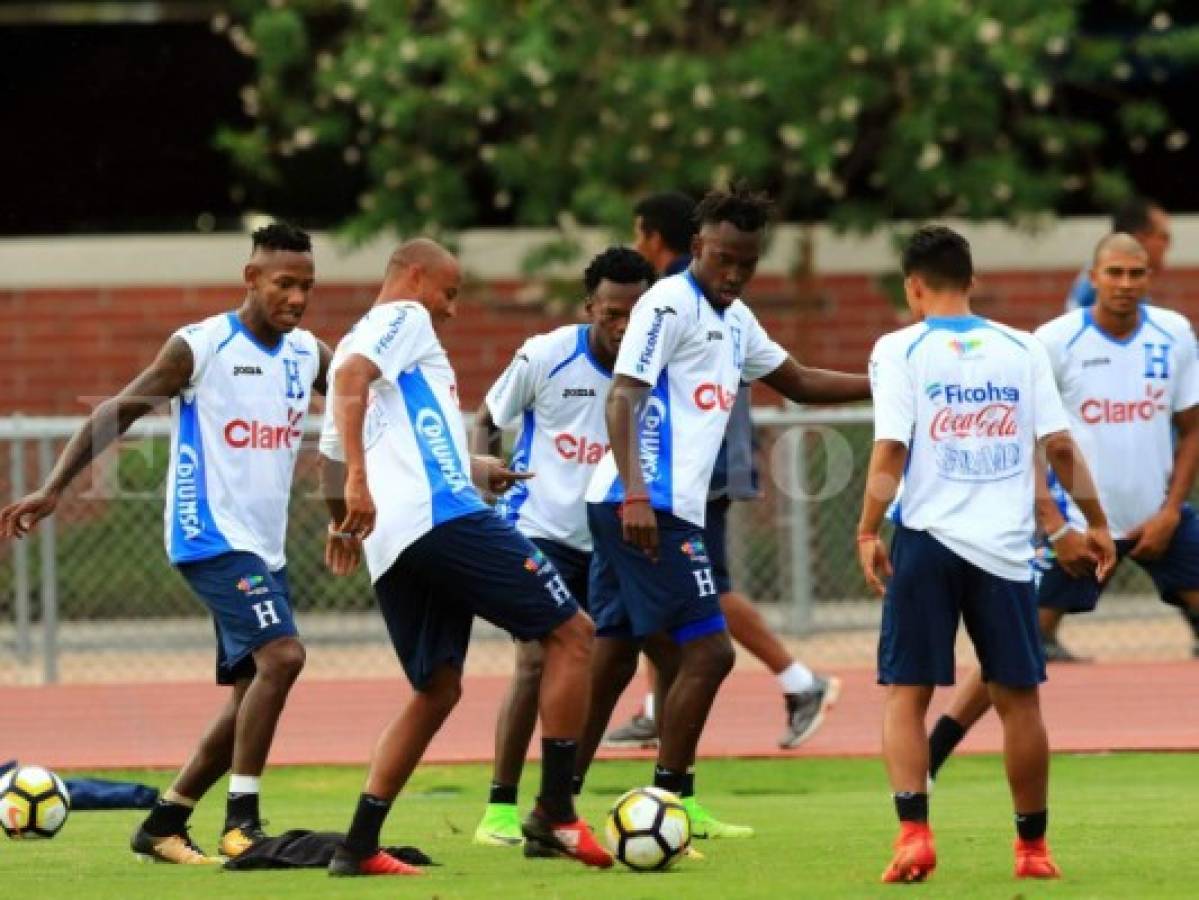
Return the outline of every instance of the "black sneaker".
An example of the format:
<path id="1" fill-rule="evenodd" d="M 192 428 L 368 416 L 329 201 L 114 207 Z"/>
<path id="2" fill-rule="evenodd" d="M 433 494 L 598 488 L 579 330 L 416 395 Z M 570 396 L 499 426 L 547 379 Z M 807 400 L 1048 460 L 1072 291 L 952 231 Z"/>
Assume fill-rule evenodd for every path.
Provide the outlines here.
<path id="1" fill-rule="evenodd" d="M 1076 655 L 1055 639 L 1045 639 L 1043 644 L 1046 661 L 1054 663 L 1083 663 L 1090 662 L 1089 658 Z"/>
<path id="2" fill-rule="evenodd" d="M 658 744 L 658 735 L 655 720 L 638 712 L 627 724 L 611 730 L 605 737 L 602 746 L 609 748 L 655 748 Z"/>
<path id="3" fill-rule="evenodd" d="M 220 865 L 221 859 L 207 856 L 202 849 L 191 840 L 189 832 L 186 826 L 181 832 L 163 836 L 152 835 L 140 826 L 131 837 L 130 846 L 136 858 L 142 861 L 187 865 Z"/>
<path id="4" fill-rule="evenodd" d="M 781 749 L 790 749 L 798 747 L 813 735 L 821 727 L 825 713 L 835 704 L 839 696 L 841 684 L 840 679 L 834 676 L 825 677 L 817 676 L 815 686 L 804 692 L 784 695 L 786 710 L 786 728 L 778 743 Z"/>

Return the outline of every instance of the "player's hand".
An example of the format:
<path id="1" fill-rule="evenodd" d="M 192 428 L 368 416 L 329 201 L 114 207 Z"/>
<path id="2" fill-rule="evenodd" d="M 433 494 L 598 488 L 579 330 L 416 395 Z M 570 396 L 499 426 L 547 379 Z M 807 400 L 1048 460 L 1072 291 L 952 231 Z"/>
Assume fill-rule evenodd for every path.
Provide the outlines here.
<path id="1" fill-rule="evenodd" d="M 1086 535 L 1087 542 L 1096 559 L 1095 578 L 1101 584 L 1105 583 L 1113 572 L 1119 560 L 1117 550 L 1108 528 L 1106 526 L 1099 528 L 1088 528 Z"/>
<path id="2" fill-rule="evenodd" d="M 41 489 L 30 494 L 0 511 L 0 538 L 22 538 L 41 520 L 51 515 L 56 509 L 60 496 L 57 492 Z"/>
<path id="3" fill-rule="evenodd" d="M 471 457 L 472 480 L 478 488 L 486 494 L 497 496 L 506 492 L 516 483 L 534 477 L 535 473 L 526 471 L 517 471 L 507 467 L 501 459 L 487 455 L 479 455 Z"/>
<path id="4" fill-rule="evenodd" d="M 658 562 L 659 536 L 655 511 L 649 502 L 635 502 L 621 505 L 622 535 L 625 542 L 641 549 L 654 562 Z"/>
<path id="5" fill-rule="evenodd" d="M 1095 576 L 1098 558 L 1097 553 L 1093 551 L 1088 537 L 1081 532 L 1071 528 L 1052 545 L 1055 555 L 1060 566 L 1072 579 L 1090 578 Z"/>
<path id="6" fill-rule="evenodd" d="M 885 584 L 882 578 L 888 578 L 893 574 L 886 546 L 878 536 L 861 536 L 858 541 L 858 551 L 859 563 L 868 586 L 880 597 L 885 593 Z"/>
<path id="7" fill-rule="evenodd" d="M 351 470 L 347 472 L 344 501 L 346 508 L 346 516 L 338 526 L 337 531 L 355 536 L 359 540 L 365 540 L 373 531 L 376 519 L 376 508 L 372 498 L 364 471 Z"/>
<path id="8" fill-rule="evenodd" d="M 362 554 L 362 545 L 360 540 L 340 531 L 336 524 L 331 523 L 327 533 L 325 553 L 325 563 L 327 567 L 334 575 L 343 576 L 352 574 L 357 568 L 360 562 Z"/>
<path id="9" fill-rule="evenodd" d="M 1135 543 L 1128 554 L 1137 560 L 1154 560 L 1164 555 L 1181 519 L 1180 511 L 1171 508 L 1164 508 L 1148 519 L 1126 536 Z"/>

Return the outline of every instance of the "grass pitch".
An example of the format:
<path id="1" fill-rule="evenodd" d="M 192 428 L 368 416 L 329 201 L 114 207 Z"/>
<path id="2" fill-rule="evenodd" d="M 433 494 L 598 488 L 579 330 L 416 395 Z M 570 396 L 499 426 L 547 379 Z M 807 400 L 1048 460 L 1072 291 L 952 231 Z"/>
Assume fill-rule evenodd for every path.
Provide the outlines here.
<path id="1" fill-rule="evenodd" d="M 1180 753 L 1055 757 L 1053 768 L 1050 838 L 1066 879 L 1056 883 L 1018 882 L 1011 877 L 1013 826 L 1001 761 L 993 756 L 951 759 L 940 779 L 931 804 L 940 862 L 932 881 L 917 889 L 878 884 L 896 828 L 883 772 L 877 760 L 704 761 L 697 774 L 700 799 L 720 818 L 754 825 L 758 833 L 751 841 L 697 841 L 706 861 L 684 861 L 667 874 L 638 874 L 619 867 L 609 872 L 590 871 L 573 862 L 524 860 L 518 850 L 477 847 L 469 841 L 483 808 L 489 771 L 481 766 L 424 766 L 395 807 L 383 835 L 387 843 L 418 845 L 441 864 L 421 878 L 330 879 L 321 871 L 235 873 L 135 863 L 126 841 L 141 812 L 76 812 L 54 841 L 0 841 L 0 894 L 5 897 L 61 897 L 113 900 L 139 897 L 238 900 L 363 897 L 512 898 L 703 898 L 877 897 L 904 890 L 949 897 L 1194 897 L 1199 878 L 1199 857 L 1192 851 L 1199 799 L 1199 757 Z M 269 770 L 264 781 L 264 810 L 273 833 L 292 828 L 344 830 L 363 777 L 362 769 L 301 767 Z M 593 825 L 601 823 L 608 804 L 627 788 L 649 782 L 648 762 L 604 762 L 594 769 L 580 806 Z M 223 809 L 223 795 L 216 790 L 193 817 L 193 834 L 202 847 L 214 851 Z M 164 787 L 171 774 L 163 772 L 95 773 L 144 780 Z M 526 799 L 536 792 L 537 772 L 533 766 L 523 781 Z"/>

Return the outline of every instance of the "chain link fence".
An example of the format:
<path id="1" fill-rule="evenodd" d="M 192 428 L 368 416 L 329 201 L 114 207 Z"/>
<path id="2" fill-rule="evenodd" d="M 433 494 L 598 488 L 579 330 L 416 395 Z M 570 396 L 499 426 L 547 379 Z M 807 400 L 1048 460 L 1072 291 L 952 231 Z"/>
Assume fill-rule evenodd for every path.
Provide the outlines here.
<path id="1" fill-rule="evenodd" d="M 74 485 L 53 515 L 30 538 L 0 547 L 0 684 L 210 679 L 215 655 L 211 619 L 166 560 L 162 543 L 163 491 L 167 461 L 167 421 L 143 420 Z M 870 665 L 880 610 L 858 573 L 854 537 L 871 437 L 869 408 L 830 411 L 762 409 L 755 412 L 763 495 L 758 501 L 735 504 L 730 519 L 730 559 L 735 586 L 754 599 L 799 655 L 814 665 Z M 305 678 L 396 677 L 399 673 L 365 571 L 343 580 L 329 575 L 322 564 L 326 511 L 317 493 L 316 423 L 309 422 L 290 506 L 288 556 L 294 608 L 310 654 Z M 1151 583 L 1135 565 L 1125 562 L 1094 615 L 1068 618 L 1062 640 L 1083 653 L 1114 658 L 1178 658 L 1190 652 L 1190 632 L 1178 614 L 1157 599 Z M 40 484 L 80 419 L 0 418 L 0 495 L 6 503 Z M 477 624 L 469 667 L 476 672 L 508 672 L 512 661 L 512 643 L 485 623 Z"/>

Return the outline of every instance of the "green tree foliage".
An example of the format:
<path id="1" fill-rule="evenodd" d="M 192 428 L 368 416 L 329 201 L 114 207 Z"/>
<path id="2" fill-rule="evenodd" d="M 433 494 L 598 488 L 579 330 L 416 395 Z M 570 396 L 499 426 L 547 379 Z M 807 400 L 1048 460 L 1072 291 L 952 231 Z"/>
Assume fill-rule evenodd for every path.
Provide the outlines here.
<path id="1" fill-rule="evenodd" d="M 676 187 L 698 192 L 735 175 L 772 190 L 786 219 L 829 221 L 841 229 L 868 231 L 891 219 L 952 215 L 1020 221 L 1078 199 L 1107 204 L 1129 190 L 1126 180 L 1103 159 L 1104 129 L 1078 111 L 1079 99 L 1102 98 L 1126 141 L 1181 146 L 1187 141 L 1145 84 L 1199 61 L 1199 26 L 1174 24 L 1169 3 L 1124 0 L 1121 9 L 1130 28 L 1100 35 L 1079 32 L 1081 0 L 615 0 L 237 0 L 232 17 L 213 22 L 257 63 L 257 80 L 242 96 L 253 127 L 223 132 L 220 140 L 251 178 L 278 179 L 281 163 L 321 148 L 336 148 L 342 165 L 362 168 L 365 189 L 345 227 L 349 234 L 454 230 L 483 222 L 529 226 L 626 223 L 631 200 L 648 190 Z"/>

